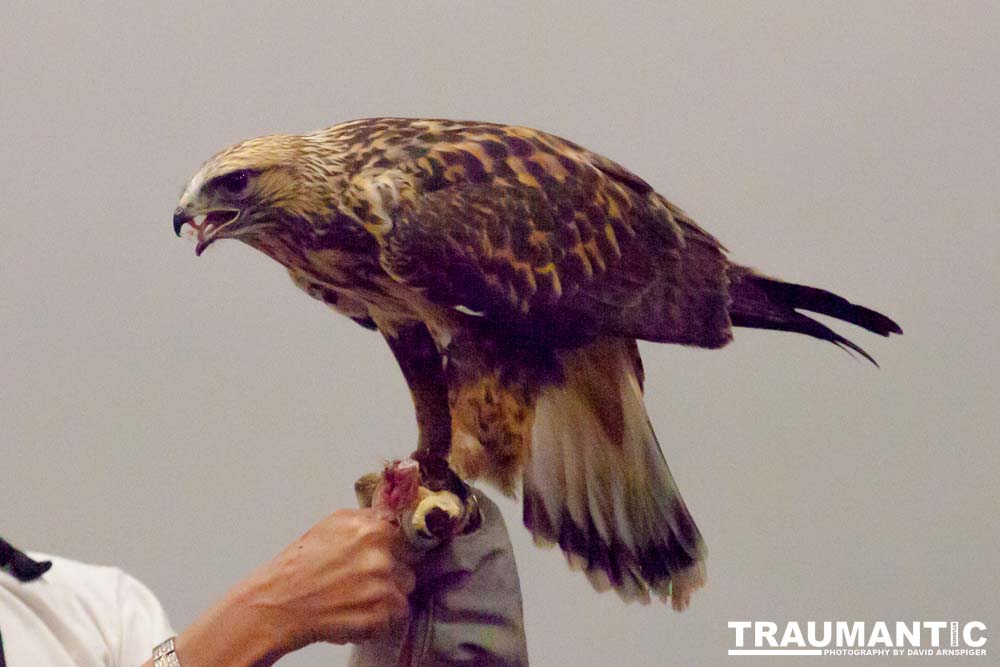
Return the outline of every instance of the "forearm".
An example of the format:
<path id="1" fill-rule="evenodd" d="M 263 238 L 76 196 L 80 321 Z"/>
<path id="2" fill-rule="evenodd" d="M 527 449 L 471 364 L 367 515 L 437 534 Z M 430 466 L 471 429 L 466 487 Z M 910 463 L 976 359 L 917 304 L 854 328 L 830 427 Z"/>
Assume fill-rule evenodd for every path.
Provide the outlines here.
<path id="1" fill-rule="evenodd" d="M 286 654 L 318 641 L 338 643 L 365 641 L 386 632 L 404 619 L 408 611 L 407 596 L 414 588 L 413 571 L 395 555 L 406 547 L 398 528 L 369 510 L 341 510 L 329 516 L 232 589 L 219 603 L 203 614 L 175 639 L 175 653 L 182 667 L 204 667 L 211 666 L 256 667 L 270 665 Z M 152 667 L 149 660 L 142 667 Z"/>
<path id="2" fill-rule="evenodd" d="M 218 603 L 200 616 L 175 639 L 176 655 L 182 667 L 205 667 L 221 665 L 256 667 L 271 665 L 286 653 L 285 638 L 279 612 L 268 603 L 260 587 L 250 583 L 242 583 L 232 590 Z M 152 667 L 152 660 L 145 662 L 143 667 Z"/>

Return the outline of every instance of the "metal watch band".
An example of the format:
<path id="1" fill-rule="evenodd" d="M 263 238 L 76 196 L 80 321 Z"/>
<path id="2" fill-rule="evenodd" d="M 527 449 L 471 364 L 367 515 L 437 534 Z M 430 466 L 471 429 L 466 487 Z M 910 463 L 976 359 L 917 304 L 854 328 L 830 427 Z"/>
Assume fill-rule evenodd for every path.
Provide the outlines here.
<path id="1" fill-rule="evenodd" d="M 174 642 L 175 638 L 171 637 L 155 647 L 152 654 L 153 667 L 180 667 L 180 664 L 176 656 Z"/>

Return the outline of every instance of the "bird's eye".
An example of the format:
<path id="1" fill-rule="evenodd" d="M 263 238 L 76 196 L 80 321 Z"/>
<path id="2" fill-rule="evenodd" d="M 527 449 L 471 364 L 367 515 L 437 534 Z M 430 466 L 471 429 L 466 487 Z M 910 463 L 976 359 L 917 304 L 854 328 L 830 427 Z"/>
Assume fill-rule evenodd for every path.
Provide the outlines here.
<path id="1" fill-rule="evenodd" d="M 231 194 L 240 194 L 245 190 L 252 174 L 249 170 L 239 170 L 218 177 L 214 183 L 220 188 Z"/>

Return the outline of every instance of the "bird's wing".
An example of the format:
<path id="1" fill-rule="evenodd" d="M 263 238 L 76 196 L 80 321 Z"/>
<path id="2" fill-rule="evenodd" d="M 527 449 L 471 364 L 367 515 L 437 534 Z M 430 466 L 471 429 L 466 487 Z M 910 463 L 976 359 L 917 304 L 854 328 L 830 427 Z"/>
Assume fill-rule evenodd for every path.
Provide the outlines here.
<path id="1" fill-rule="evenodd" d="M 423 170 L 414 181 L 413 192 L 397 201 L 391 213 L 392 224 L 379 236 L 382 266 L 395 280 L 422 291 L 430 300 L 534 336 L 607 332 L 654 340 L 712 346 L 728 341 L 726 262 L 721 245 L 639 178 L 610 160 L 548 135 L 524 135 L 519 136 L 435 149 L 419 160 Z"/>

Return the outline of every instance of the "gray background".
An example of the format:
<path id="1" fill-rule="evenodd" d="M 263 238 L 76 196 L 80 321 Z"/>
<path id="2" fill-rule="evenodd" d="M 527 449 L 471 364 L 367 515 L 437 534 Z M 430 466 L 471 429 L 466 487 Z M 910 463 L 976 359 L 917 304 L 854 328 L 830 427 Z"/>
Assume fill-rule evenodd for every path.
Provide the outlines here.
<path id="1" fill-rule="evenodd" d="M 998 637 L 997 405 L 998 264 L 1000 260 L 1000 24 L 993 3 L 766 3 L 565 5 L 312 3 L 288 7 L 170 2 L 133 9 L 108 3 L 6 4 L 0 30 L 0 193 L 0 373 L 2 534 L 22 545 L 127 568 L 157 591 L 179 628 L 235 581 L 334 508 L 352 504 L 351 482 L 386 456 L 409 452 L 416 434 L 405 386 L 382 340 L 298 293 L 277 264 L 235 242 L 219 244 L 197 261 L 191 244 L 173 238 L 169 220 L 181 186 L 211 153 L 242 138 L 280 131 L 305 131 L 356 117 L 390 115 L 472 118 L 531 125 L 568 137 L 625 163 L 686 209 L 744 262 L 783 277 L 829 288 L 895 316 L 907 335 L 888 341 L 855 330 L 849 333 L 881 361 L 881 372 L 804 336 L 741 330 L 722 352 L 645 346 L 649 410 L 687 501 L 710 544 L 709 585 L 684 615 L 595 594 L 555 553 L 532 548 L 515 503 L 503 501 L 521 568 L 532 659 L 539 665 L 718 665 L 732 641 L 727 620 L 985 620 L 995 660 Z M 347 649 L 317 646 L 282 662 L 289 665 L 342 664 Z"/>

